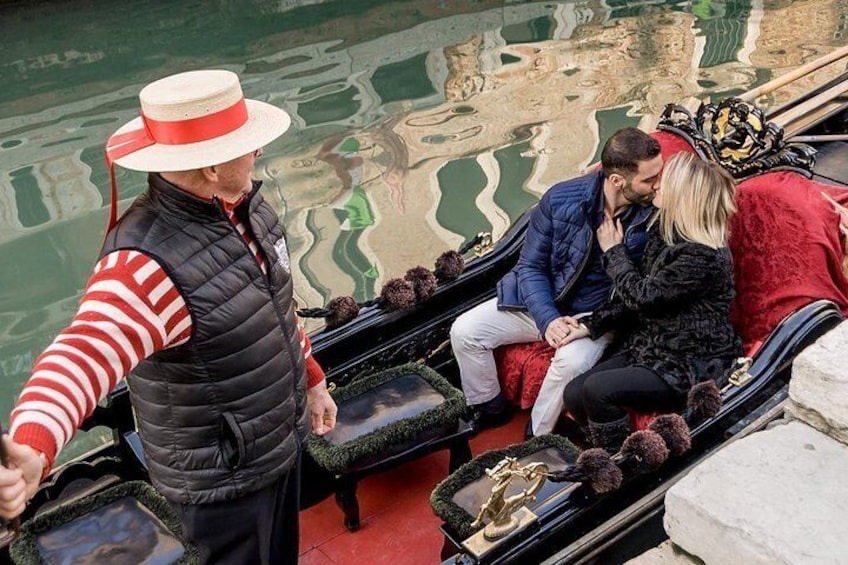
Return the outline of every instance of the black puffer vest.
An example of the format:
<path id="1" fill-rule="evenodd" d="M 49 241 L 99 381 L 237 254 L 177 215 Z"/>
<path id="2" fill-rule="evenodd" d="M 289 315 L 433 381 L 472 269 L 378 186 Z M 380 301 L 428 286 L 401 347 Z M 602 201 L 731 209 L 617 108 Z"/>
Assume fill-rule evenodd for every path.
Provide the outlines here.
<path id="1" fill-rule="evenodd" d="M 266 276 L 219 204 L 200 199 L 178 189 L 156 174 L 149 176 L 149 186 L 108 235 L 100 257 L 119 249 L 137 250 L 155 259 L 166 271 L 186 302 L 192 319 L 192 337 L 186 344 L 156 353 L 140 363 L 127 379 L 152 482 L 166 498 L 176 503 L 197 504 L 233 499 L 267 486 L 295 463 L 306 429 L 304 358 L 300 347 L 292 299 L 292 286 L 283 230 L 274 211 L 262 199 L 256 182 L 248 198 L 236 209 L 240 220 L 250 227 L 266 259 Z"/>

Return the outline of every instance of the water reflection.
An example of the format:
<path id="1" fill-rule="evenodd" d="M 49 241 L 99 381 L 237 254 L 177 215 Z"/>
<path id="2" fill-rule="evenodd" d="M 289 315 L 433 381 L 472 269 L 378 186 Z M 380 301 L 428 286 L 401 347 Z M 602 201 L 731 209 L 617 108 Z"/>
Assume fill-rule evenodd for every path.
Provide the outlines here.
<path id="1" fill-rule="evenodd" d="M 437 255 L 485 229 L 498 236 L 552 184 L 597 161 L 599 141 L 624 124 L 651 128 L 663 104 L 690 96 L 721 97 L 739 93 L 844 44 L 848 5 L 845 0 L 769 1 L 758 0 L 513 2 L 292 1 L 136 2 L 132 20 L 121 6 L 99 0 L 82 5 L 26 4 L 0 7 L 0 245 L 4 267 L 0 272 L 0 391 L 0 414 L 5 414 L 38 353 L 70 319 L 102 239 L 108 185 L 101 150 L 106 137 L 136 113 L 138 89 L 164 74 L 195 68 L 224 67 L 240 73 L 247 95 L 284 107 L 294 118 L 293 130 L 267 148 L 256 174 L 266 182 L 265 195 L 284 218 L 297 271 L 297 297 L 302 306 L 321 306 L 333 295 L 352 294 L 362 301 L 375 295 L 383 281 L 417 264 L 431 265 Z M 119 170 L 122 207 L 143 189 L 145 175 Z M 807 79 L 762 101 L 774 107 L 812 84 Z"/>

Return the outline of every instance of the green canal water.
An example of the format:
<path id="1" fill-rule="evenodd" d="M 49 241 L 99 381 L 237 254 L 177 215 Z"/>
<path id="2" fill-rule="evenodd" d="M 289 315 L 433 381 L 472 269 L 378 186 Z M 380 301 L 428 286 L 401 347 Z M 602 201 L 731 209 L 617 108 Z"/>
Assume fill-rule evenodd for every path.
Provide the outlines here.
<path id="1" fill-rule="evenodd" d="M 846 43 L 848 0 L 772 1 L 760 0 L 516 2 L 509 1 L 219 0 L 110 2 L 103 0 L 0 2 L 0 421 L 7 422 L 10 409 L 37 356 L 72 318 L 102 240 L 109 203 L 102 144 L 112 132 L 137 114 L 137 92 L 147 83 L 168 74 L 198 68 L 226 68 L 240 73 L 246 95 L 281 106 L 293 116 L 292 130 L 266 148 L 255 175 L 265 181 L 265 194 L 287 225 L 300 306 L 321 307 L 330 297 L 348 293 L 363 301 L 377 294 L 383 282 L 418 264 L 431 266 L 436 256 L 484 230 L 497 237 L 553 183 L 584 169 L 598 158 L 599 140 L 625 124 L 651 129 L 664 104 L 685 99 L 715 99 L 743 92 Z M 122 209 L 144 188 L 145 175 L 118 170 Z M 802 82 L 759 101 L 766 107 L 776 106 L 817 82 Z M 109 438 L 96 429 L 64 452 L 66 459 Z"/>

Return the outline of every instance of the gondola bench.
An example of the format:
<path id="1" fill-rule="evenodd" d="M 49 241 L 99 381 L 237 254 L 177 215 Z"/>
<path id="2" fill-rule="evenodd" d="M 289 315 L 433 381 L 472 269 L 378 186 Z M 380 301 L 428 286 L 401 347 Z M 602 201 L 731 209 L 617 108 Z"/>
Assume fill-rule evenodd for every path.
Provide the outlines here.
<path id="1" fill-rule="evenodd" d="M 815 299 L 827 299 L 848 312 L 848 261 L 840 230 L 840 217 L 823 194 L 847 206 L 848 196 L 843 188 L 830 186 L 791 171 L 772 171 L 744 180 L 737 185 L 735 198 L 738 212 L 731 217 L 729 246 L 733 257 L 736 296 L 730 317 L 744 343 L 746 355 L 753 356 L 772 330 L 786 317 Z M 508 400 L 524 409 L 532 407 L 555 351 L 544 340 L 534 343 L 506 345 L 495 350 L 497 370 L 503 391 Z M 695 152 L 683 138 L 671 132 L 656 132 L 652 134 L 661 144 L 664 161 L 679 151 Z M 650 422 L 654 415 L 630 415 L 635 428 L 641 429 Z"/>
<path id="2" fill-rule="evenodd" d="M 450 473 L 472 458 L 468 442 L 472 429 L 460 417 L 465 408 L 464 396 L 435 371 L 423 365 L 407 364 L 364 377 L 334 391 L 333 396 L 338 408 L 335 429 L 322 437 L 311 435 L 307 442 L 307 450 L 318 465 L 334 475 L 334 488 L 337 502 L 344 512 L 344 523 L 348 530 L 355 531 L 360 527 L 359 507 L 356 495 L 357 482 L 363 477 L 446 448 L 450 450 Z"/>

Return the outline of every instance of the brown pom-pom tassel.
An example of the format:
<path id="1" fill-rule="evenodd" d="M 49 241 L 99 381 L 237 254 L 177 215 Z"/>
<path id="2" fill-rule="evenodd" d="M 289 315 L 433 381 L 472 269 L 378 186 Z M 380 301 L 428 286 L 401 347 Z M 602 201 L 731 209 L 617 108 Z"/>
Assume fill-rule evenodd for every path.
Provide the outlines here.
<path id="1" fill-rule="evenodd" d="M 385 283 L 381 291 L 381 297 L 385 302 L 386 309 L 390 311 L 398 311 L 411 309 L 416 305 L 416 298 L 415 291 L 412 284 L 406 280 L 398 278 L 394 278 Z"/>
<path id="2" fill-rule="evenodd" d="M 722 400 L 721 393 L 714 381 L 708 380 L 694 385 L 689 392 L 688 397 L 688 407 L 698 419 L 706 419 L 714 417 L 720 411 L 722 404 Z"/>
<path id="3" fill-rule="evenodd" d="M 579 456 L 576 462 L 576 466 L 585 472 L 589 479 L 589 485 L 593 491 L 600 494 L 616 490 L 621 485 L 623 477 L 620 469 L 612 460 L 608 452 L 601 448 L 592 448 L 582 452 Z"/>
<path id="4" fill-rule="evenodd" d="M 327 304 L 326 309 L 333 313 L 326 317 L 326 325 L 327 329 L 334 329 L 346 324 L 355 318 L 358 314 L 360 309 L 355 299 L 351 296 L 342 296 L 331 299 Z"/>
<path id="5" fill-rule="evenodd" d="M 667 414 L 658 417 L 649 424 L 648 429 L 658 434 L 664 441 L 672 455 L 679 456 L 689 450 L 691 446 L 690 430 L 683 417 L 678 414 Z"/>
<path id="6" fill-rule="evenodd" d="M 631 457 L 635 461 L 634 470 L 637 474 L 641 474 L 653 471 L 657 469 L 665 462 L 669 455 L 669 451 L 662 437 L 650 430 L 641 430 L 633 433 L 625 440 L 620 451 L 623 455 Z"/>
<path id="7" fill-rule="evenodd" d="M 450 250 L 445 252 L 436 260 L 434 272 L 435 276 L 439 282 L 443 282 L 455 279 L 461 275 L 465 268 L 464 258 L 456 251 Z"/>
<path id="8" fill-rule="evenodd" d="M 421 266 L 409 269 L 405 274 L 404 279 L 411 283 L 415 292 L 416 298 L 419 303 L 428 300 L 434 293 L 438 284 L 436 277 L 432 271 Z"/>

